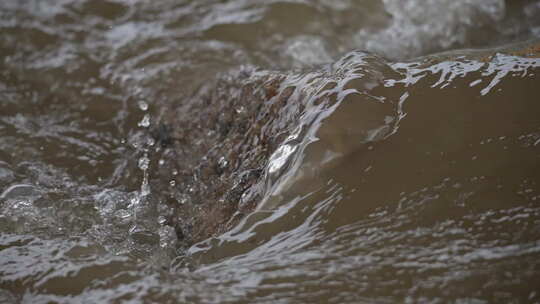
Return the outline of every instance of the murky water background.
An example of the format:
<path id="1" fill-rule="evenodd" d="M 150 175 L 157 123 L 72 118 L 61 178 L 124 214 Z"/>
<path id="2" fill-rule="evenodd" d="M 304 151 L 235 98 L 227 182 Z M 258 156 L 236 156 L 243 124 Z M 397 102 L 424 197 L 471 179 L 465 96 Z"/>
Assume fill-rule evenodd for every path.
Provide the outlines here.
<path id="1" fill-rule="evenodd" d="M 425 302 L 532 303 L 540 301 L 540 172 L 539 69 L 540 1 L 414 1 L 365 1 L 329 0 L 305 1 L 142 1 L 8 0 L 0 2 L 0 298 L 1 303 L 120 303 L 125 302 L 254 303 L 322 303 Z M 505 50 L 461 51 L 418 58 L 438 52 L 466 48 L 493 48 L 511 43 Z"/>

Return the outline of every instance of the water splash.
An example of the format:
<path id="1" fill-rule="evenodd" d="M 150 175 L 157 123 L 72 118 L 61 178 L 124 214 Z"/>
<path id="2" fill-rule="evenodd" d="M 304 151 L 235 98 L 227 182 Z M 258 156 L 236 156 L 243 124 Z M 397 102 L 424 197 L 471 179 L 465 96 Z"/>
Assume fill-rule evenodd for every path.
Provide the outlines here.
<path id="1" fill-rule="evenodd" d="M 140 193 L 141 197 L 145 197 L 151 193 L 149 184 L 148 183 L 149 168 L 150 160 L 148 157 L 148 152 L 144 152 L 146 153 L 139 159 L 138 167 L 143 171 L 143 179 L 141 185 Z"/>

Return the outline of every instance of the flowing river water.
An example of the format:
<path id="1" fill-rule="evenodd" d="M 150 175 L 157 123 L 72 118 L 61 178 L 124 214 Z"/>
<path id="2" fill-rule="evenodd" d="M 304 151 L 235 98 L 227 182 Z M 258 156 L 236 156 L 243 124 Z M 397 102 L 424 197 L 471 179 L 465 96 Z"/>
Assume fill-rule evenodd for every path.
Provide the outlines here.
<path id="1" fill-rule="evenodd" d="M 0 2 L 0 303 L 540 303 L 540 0 L 311 0 L 230 0 L 4 0 Z"/>

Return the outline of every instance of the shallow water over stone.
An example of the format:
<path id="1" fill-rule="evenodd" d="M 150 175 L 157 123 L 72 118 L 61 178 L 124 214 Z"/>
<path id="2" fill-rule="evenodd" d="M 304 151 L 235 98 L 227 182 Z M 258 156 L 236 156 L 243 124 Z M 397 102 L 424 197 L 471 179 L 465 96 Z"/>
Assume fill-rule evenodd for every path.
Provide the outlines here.
<path id="1" fill-rule="evenodd" d="M 144 302 L 247 303 L 472 302 L 486 303 L 539 302 L 536 282 L 540 280 L 540 196 L 539 181 L 540 115 L 539 58 L 540 2 L 536 1 L 387 1 L 267 1 L 263 4 L 250 1 L 27 1 L 2 1 L 0 13 L 0 297 L 2 303 Z M 434 52 L 475 47 L 465 51 Z"/>

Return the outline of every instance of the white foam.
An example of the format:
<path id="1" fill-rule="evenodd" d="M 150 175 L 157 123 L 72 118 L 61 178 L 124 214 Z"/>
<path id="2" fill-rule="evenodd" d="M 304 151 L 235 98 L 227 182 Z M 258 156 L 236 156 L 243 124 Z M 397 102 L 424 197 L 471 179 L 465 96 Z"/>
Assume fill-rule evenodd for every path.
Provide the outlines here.
<path id="1" fill-rule="evenodd" d="M 401 1 L 391 0 L 383 0 L 386 10 L 392 17 L 390 24 L 377 32 L 370 29 L 360 29 L 354 39 L 358 47 L 381 54 L 390 58 L 414 57 L 432 51 L 447 49 L 455 45 L 464 45 L 469 38 L 469 32 L 474 29 L 489 24 L 493 25 L 505 16 L 505 4 L 503 0 L 487 0 L 483 1 L 469 0 L 405 0 Z"/>

